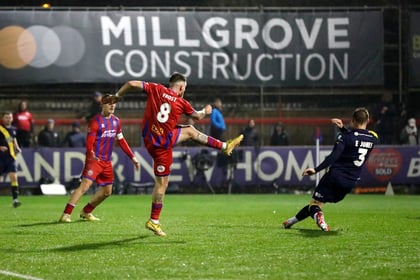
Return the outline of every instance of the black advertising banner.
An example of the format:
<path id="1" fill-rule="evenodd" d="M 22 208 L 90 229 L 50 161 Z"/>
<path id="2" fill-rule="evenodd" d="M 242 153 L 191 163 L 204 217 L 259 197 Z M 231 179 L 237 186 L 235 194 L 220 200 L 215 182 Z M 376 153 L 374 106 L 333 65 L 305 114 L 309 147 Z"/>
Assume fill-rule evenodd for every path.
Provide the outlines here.
<path id="1" fill-rule="evenodd" d="M 121 83 L 133 79 L 165 83 L 172 72 L 180 72 L 187 75 L 191 85 L 237 85 L 287 87 L 315 87 L 383 85 L 383 26 L 382 13 L 377 11 L 347 12 L 334 11 L 328 12 L 235 12 L 109 11 L 0 11 L 0 85 L 44 84 L 53 83 Z"/>
<path id="2" fill-rule="evenodd" d="M 420 87 L 420 17 L 420 12 L 410 12 L 410 22 L 409 27 L 410 31 L 408 41 L 409 39 L 409 56 L 408 54 L 409 60 L 409 85 L 412 87 Z"/>

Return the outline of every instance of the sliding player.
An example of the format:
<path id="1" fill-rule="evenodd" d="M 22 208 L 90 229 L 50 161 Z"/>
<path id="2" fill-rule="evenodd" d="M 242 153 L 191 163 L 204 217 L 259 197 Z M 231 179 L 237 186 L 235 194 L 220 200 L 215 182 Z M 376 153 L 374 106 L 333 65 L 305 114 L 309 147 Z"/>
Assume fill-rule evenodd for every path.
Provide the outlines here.
<path id="1" fill-rule="evenodd" d="M 359 179 L 363 166 L 367 160 L 370 153 L 379 139 L 375 132 L 366 130 L 367 125 L 369 122 L 369 113 L 367 109 L 363 108 L 357 108 L 353 113 L 350 129 L 345 127 L 340 119 L 332 119 L 332 122 L 338 126 L 341 131 L 337 136 L 332 152 L 320 165 L 315 168 L 309 168 L 303 171 L 303 175 L 313 175 L 320 171 L 329 167 L 329 169 L 321 179 L 314 192 L 310 203 L 302 208 L 296 215 L 283 222 L 283 227 L 287 229 L 296 223 L 305 219 L 308 217 L 312 217 L 318 226 L 324 231 L 331 230 L 325 220 L 322 208 L 325 203 L 336 203 L 344 199 L 345 196 L 352 191 Z"/>

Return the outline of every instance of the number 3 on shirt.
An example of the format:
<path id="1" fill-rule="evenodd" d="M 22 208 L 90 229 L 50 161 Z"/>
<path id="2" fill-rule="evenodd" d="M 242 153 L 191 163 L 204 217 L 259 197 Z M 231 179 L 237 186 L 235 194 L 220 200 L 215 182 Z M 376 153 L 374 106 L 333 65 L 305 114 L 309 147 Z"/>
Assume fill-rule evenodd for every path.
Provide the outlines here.
<path id="1" fill-rule="evenodd" d="M 171 107 L 169 103 L 164 103 L 160 106 L 160 110 L 157 114 L 157 119 L 160 123 L 164 123 L 169 119 L 169 115 L 171 110 Z"/>
<path id="2" fill-rule="evenodd" d="M 354 165 L 359 167 L 362 166 L 366 158 L 366 155 L 368 151 L 368 149 L 363 148 L 359 148 L 358 151 L 359 155 L 358 160 L 355 160 L 353 161 Z"/>

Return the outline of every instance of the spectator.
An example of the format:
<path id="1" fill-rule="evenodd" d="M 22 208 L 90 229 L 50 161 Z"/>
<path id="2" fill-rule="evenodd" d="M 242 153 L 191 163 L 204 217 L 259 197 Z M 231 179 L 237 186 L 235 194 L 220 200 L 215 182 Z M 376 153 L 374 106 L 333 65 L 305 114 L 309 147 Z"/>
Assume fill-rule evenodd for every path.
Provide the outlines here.
<path id="1" fill-rule="evenodd" d="M 226 127 L 223 114 L 222 113 L 222 103 L 221 99 L 217 98 L 216 98 L 213 105 L 212 112 L 210 116 L 210 131 L 209 135 L 214 138 L 224 141 L 224 132 L 226 129 Z"/>
<path id="2" fill-rule="evenodd" d="M 55 122 L 53 119 L 48 119 L 47 123 L 45 125 L 44 129 L 39 132 L 38 137 L 38 146 L 45 147 L 58 147 L 60 143 L 59 136 L 58 132 L 54 130 Z"/>
<path id="3" fill-rule="evenodd" d="M 248 121 L 248 125 L 243 129 L 241 133 L 243 134 L 244 138 L 241 145 L 246 146 L 259 147 L 259 135 L 255 127 L 255 122 L 252 118 Z"/>
<path id="4" fill-rule="evenodd" d="M 395 127 L 394 122 L 397 115 L 397 110 L 396 106 L 392 103 L 392 95 L 387 93 L 383 95 L 381 101 L 378 105 L 376 109 L 374 117 L 376 122 L 376 130 L 379 136 L 380 144 L 387 144 L 385 145 L 393 144 L 395 133 Z"/>
<path id="5" fill-rule="evenodd" d="M 16 138 L 18 143 L 20 147 L 27 147 L 31 146 L 31 138 L 33 130 L 34 124 L 33 116 L 28 110 L 27 101 L 23 100 L 19 103 L 17 111 L 13 115 L 13 124 L 16 128 L 16 134 L 17 132 Z"/>
<path id="6" fill-rule="evenodd" d="M 273 146 L 288 146 L 289 144 L 289 138 L 288 134 L 285 129 L 284 125 L 281 123 L 277 123 L 275 127 L 274 128 L 273 133 L 271 137 L 270 145 Z"/>
<path id="7" fill-rule="evenodd" d="M 72 130 L 67 133 L 62 143 L 61 142 L 61 146 L 76 147 L 85 147 L 86 145 L 86 140 L 85 136 L 81 131 L 80 127 L 80 123 L 76 121 L 72 125 Z"/>
<path id="8" fill-rule="evenodd" d="M 401 130 L 400 137 L 401 144 L 406 145 L 418 145 L 419 143 L 418 131 L 415 118 L 411 118 L 407 120 L 407 125 Z"/>
<path id="9" fill-rule="evenodd" d="M 84 117 L 87 122 L 89 123 L 92 118 L 96 115 L 101 113 L 102 111 L 101 103 L 102 99 L 103 96 L 101 92 L 95 90 L 93 98 L 89 107 L 88 111 Z"/>

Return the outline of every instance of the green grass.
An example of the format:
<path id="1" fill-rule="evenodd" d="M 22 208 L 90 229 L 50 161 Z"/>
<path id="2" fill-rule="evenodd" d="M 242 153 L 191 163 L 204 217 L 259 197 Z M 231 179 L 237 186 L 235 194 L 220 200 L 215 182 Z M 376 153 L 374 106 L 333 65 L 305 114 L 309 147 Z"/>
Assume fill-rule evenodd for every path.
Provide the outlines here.
<path id="1" fill-rule="evenodd" d="M 84 196 L 73 213 L 74 222 L 70 224 L 57 223 L 68 197 L 22 196 L 23 206 L 15 210 L 11 206 L 11 197 L 0 196 L 0 279 L 18 279 L 4 275 L 4 271 L 45 279 L 359 279 L 420 279 L 420 196 L 351 195 L 338 204 L 328 204 L 324 209 L 326 220 L 332 228 L 331 232 L 321 232 L 310 218 L 285 231 L 280 226 L 281 222 L 293 215 L 311 198 L 306 195 L 167 195 L 160 222 L 169 236 L 163 238 L 155 236 L 143 226 L 148 217 L 151 199 L 149 195 L 134 196 L 112 196 L 94 211 L 102 220 L 98 222 L 78 221 L 77 215 L 90 196 Z"/>

